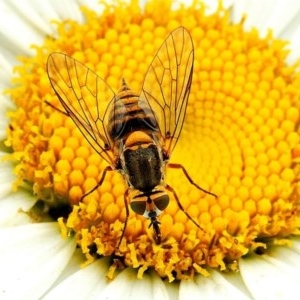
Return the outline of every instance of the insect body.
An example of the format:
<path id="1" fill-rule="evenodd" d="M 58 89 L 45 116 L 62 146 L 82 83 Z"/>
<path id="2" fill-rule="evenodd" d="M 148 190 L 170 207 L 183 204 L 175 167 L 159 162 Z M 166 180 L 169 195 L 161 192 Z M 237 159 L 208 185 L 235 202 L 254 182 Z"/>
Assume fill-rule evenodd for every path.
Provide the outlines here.
<path id="1" fill-rule="evenodd" d="M 130 206 L 133 211 L 150 219 L 150 224 L 153 228 L 155 240 L 157 244 L 161 243 L 160 223 L 158 219 L 159 214 L 169 205 L 169 192 L 173 193 L 179 207 L 199 228 L 199 226 L 183 208 L 174 190 L 164 182 L 165 167 L 180 168 L 191 183 L 199 189 L 214 196 L 194 183 L 182 165 L 167 163 L 178 140 L 183 124 L 191 86 L 193 72 L 194 50 L 192 40 L 187 30 L 182 26 L 170 33 L 159 49 L 148 69 L 142 87 L 141 93 L 136 93 L 131 90 L 123 78 L 121 88 L 117 94 L 103 80 L 87 67 L 65 54 L 59 53 L 53 53 L 48 57 L 47 70 L 51 84 L 67 114 L 75 123 L 89 143 L 100 156 L 110 164 L 104 171 L 98 184 L 90 193 L 100 186 L 104 180 L 107 171 L 120 170 L 128 186 L 124 196 L 126 211 L 126 219 L 119 243 L 119 247 L 125 231 L 129 214 L 128 202 L 130 198 Z"/>

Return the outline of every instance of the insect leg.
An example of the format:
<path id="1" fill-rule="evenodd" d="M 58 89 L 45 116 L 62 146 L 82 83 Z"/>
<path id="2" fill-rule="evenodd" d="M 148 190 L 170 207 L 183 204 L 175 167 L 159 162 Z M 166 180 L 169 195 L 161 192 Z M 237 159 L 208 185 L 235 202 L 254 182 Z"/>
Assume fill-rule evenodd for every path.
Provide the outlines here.
<path id="1" fill-rule="evenodd" d="M 45 103 L 52 108 L 57 111 L 67 116 L 69 116 L 69 114 L 67 112 L 60 109 L 55 106 L 46 100 L 45 99 Z"/>
<path id="2" fill-rule="evenodd" d="M 198 223 L 193 220 L 192 218 L 184 209 L 175 191 L 172 187 L 167 184 L 166 185 L 166 189 L 171 192 L 174 196 L 179 208 L 180 208 L 188 218 L 189 219 L 199 228 L 202 230 L 203 230 Z"/>
<path id="3" fill-rule="evenodd" d="M 91 190 L 86 193 L 81 197 L 81 201 L 87 196 L 94 192 L 97 189 L 101 186 L 105 178 L 106 174 L 106 172 L 110 171 L 114 171 L 113 170 L 111 166 L 107 166 L 104 170 L 100 179 L 100 180 L 96 186 L 91 189 Z"/>
<path id="4" fill-rule="evenodd" d="M 185 168 L 180 164 L 172 163 L 168 163 L 167 166 L 168 167 L 176 169 L 181 169 L 186 177 L 190 183 L 203 192 L 208 194 L 216 198 L 217 198 L 217 195 L 206 190 L 197 185 L 192 179 Z"/>
<path id="5" fill-rule="evenodd" d="M 129 211 L 127 199 L 129 194 L 129 189 L 127 189 L 124 194 L 124 201 L 126 213 L 126 216 L 123 229 L 121 236 L 116 249 L 118 250 L 121 244 L 122 240 L 124 236 L 127 225 L 129 215 Z"/>

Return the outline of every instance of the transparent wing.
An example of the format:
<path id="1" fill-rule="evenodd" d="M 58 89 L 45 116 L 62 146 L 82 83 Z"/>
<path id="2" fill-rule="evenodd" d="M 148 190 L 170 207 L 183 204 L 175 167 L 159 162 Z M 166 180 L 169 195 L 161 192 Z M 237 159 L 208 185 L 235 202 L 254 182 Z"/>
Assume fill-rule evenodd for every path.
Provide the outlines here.
<path id="1" fill-rule="evenodd" d="M 114 162 L 114 156 L 111 150 L 112 146 L 107 134 L 105 125 L 108 117 L 108 111 L 114 100 L 115 94 L 111 88 L 99 77 L 91 70 L 66 54 L 54 52 L 48 57 L 47 66 L 47 73 L 52 86 L 67 114 L 75 123 L 86 139 L 99 155 L 111 164 Z"/>
<path id="2" fill-rule="evenodd" d="M 145 99 L 148 103 L 159 125 L 160 133 L 164 140 L 164 148 L 170 156 L 178 140 L 182 128 L 192 81 L 194 56 L 194 50 L 192 40 L 188 31 L 184 27 L 180 27 L 171 32 L 159 49 L 152 62 L 146 74 L 141 93 L 141 102 Z"/>

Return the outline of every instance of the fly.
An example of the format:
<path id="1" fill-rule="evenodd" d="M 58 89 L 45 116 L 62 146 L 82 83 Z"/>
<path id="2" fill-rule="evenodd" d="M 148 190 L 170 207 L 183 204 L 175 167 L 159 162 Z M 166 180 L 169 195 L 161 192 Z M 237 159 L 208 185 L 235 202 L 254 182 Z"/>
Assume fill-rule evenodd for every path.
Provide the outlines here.
<path id="1" fill-rule="evenodd" d="M 169 193 L 172 193 L 179 207 L 196 226 L 201 228 L 184 209 L 174 189 L 165 182 L 165 167 L 181 169 L 191 184 L 198 189 L 215 197 L 213 193 L 206 191 L 193 182 L 185 168 L 180 164 L 169 163 L 170 157 L 178 141 L 184 121 L 193 75 L 194 51 L 193 43 L 189 32 L 183 27 L 179 27 L 170 33 L 163 43 L 154 57 L 146 73 L 140 94 L 132 91 L 123 78 L 120 90 L 116 94 L 106 82 L 90 69 L 73 58 L 65 54 L 55 52 L 50 55 L 47 62 L 47 71 L 50 82 L 65 111 L 65 114 L 71 118 L 95 151 L 109 164 L 104 170 L 98 185 L 82 197 L 83 198 L 97 189 L 103 182 L 107 172 L 116 170 L 121 172 L 127 184 L 127 189 L 124 195 L 124 200 L 126 211 L 126 219 L 118 247 L 123 239 L 129 215 L 128 201 L 132 210 L 136 213 L 150 219 L 149 227 L 153 227 L 154 239 L 157 244 L 161 243 L 160 223 L 157 218 L 166 208 L 170 202 Z"/>

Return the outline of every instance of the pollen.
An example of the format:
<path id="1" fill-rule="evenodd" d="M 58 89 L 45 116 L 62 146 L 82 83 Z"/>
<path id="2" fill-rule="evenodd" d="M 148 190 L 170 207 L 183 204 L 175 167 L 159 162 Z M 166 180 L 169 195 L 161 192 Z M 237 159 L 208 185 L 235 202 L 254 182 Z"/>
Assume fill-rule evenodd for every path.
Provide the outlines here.
<path id="1" fill-rule="evenodd" d="M 15 68 L 14 86 L 7 91 L 17 108 L 9 113 L 10 123 L 6 144 L 12 148 L 12 156 L 16 161 L 17 184 L 30 183 L 35 196 L 51 207 L 69 203 L 71 210 L 70 214 L 58 220 L 63 232 L 74 232 L 78 245 L 86 256 L 88 263 L 100 256 L 117 255 L 126 266 L 140 269 L 136 275 L 141 278 L 147 269 L 154 269 L 160 277 L 170 280 L 191 278 L 196 272 L 208 277 L 209 267 L 224 270 L 238 270 L 238 258 L 250 254 L 263 243 L 267 249 L 276 240 L 299 234 L 299 163 L 300 151 L 299 118 L 300 78 L 297 65 L 287 65 L 288 45 L 269 34 L 263 38 L 255 28 L 245 32 L 242 23 L 232 24 L 228 12 L 221 5 L 215 13 L 208 15 L 205 11 L 205 6 L 200 0 L 175 8 L 171 1 L 161 2 L 150 0 L 141 8 L 138 1 L 127 3 L 117 0 L 113 6 L 103 3 L 104 10 L 100 15 L 84 7 L 85 24 L 69 20 L 55 23 L 57 35 L 46 37 L 42 46 L 34 46 L 35 56 L 20 58 L 20 65 Z M 190 33 L 193 40 L 195 57 L 192 87 L 182 132 L 171 158 L 171 162 L 183 165 L 192 181 L 204 190 L 197 189 L 180 169 L 167 168 L 164 181 L 175 190 L 179 201 L 170 193 L 170 203 L 159 217 L 162 243 L 156 245 L 149 219 L 130 210 L 129 199 L 123 199 L 127 189 L 123 175 L 115 171 L 107 172 L 102 182 L 102 175 L 108 164 L 94 150 L 63 109 L 48 80 L 45 66 L 49 53 L 63 52 L 85 64 L 102 78 L 113 90 L 118 91 L 123 77 L 133 91 L 140 92 L 145 74 L 156 52 L 168 34 L 179 26 L 184 26 Z M 113 264 L 107 276 L 114 277 L 117 268 Z M 111 99 L 98 99 L 100 108 Z"/>

